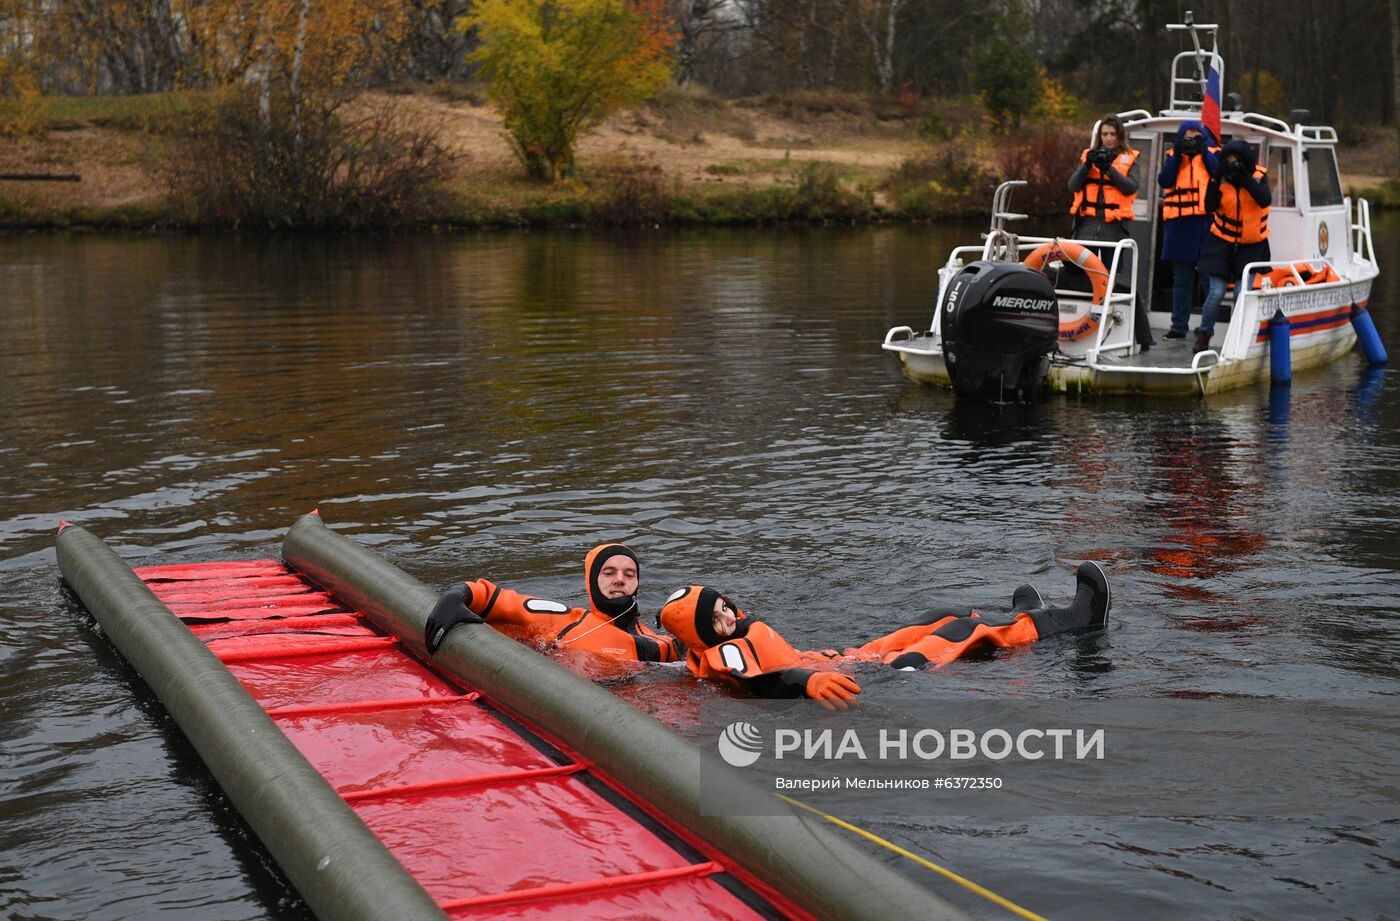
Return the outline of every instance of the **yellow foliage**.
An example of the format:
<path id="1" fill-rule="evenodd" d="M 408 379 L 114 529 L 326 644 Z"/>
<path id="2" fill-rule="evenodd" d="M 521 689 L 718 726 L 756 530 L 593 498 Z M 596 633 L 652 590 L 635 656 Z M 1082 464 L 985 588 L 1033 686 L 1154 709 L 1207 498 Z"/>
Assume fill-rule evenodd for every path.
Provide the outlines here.
<path id="1" fill-rule="evenodd" d="M 25 42 L 34 58 L 63 80 L 82 82 L 95 92 L 103 75 L 146 92 L 177 88 L 208 88 L 248 82 L 285 82 L 293 79 L 317 86 L 337 86 L 357 67 L 391 53 L 409 25 L 405 0 L 163 0 L 0 0 L 0 41 L 16 20 L 11 10 L 22 9 L 31 23 Z"/>
<path id="2" fill-rule="evenodd" d="M 172 0 L 172 13 L 187 24 L 192 59 L 191 82 L 201 80 L 220 85 L 267 77 L 277 80 L 294 79 L 321 87 L 340 85 L 354 68 L 395 42 L 408 22 L 403 0 Z"/>
<path id="3" fill-rule="evenodd" d="M 660 0 L 479 0 L 458 25 L 461 30 L 475 30 L 481 46 L 472 54 L 488 84 L 489 98 L 502 114 L 514 150 L 532 177 L 553 180 L 573 173 L 575 140 L 614 111 L 647 98 L 667 83 L 673 68 L 670 52 L 674 40 Z"/>
<path id="4" fill-rule="evenodd" d="M 40 93 L 33 75 L 26 70 L 0 60 L 0 136 L 11 137 L 36 136 L 44 134 L 47 102 Z"/>
<path id="5" fill-rule="evenodd" d="M 0 0 L 0 54 L 0 136 L 12 137 L 40 135 L 44 132 L 47 103 L 42 95 L 31 64 L 33 28 L 37 13 L 28 0 Z"/>
<path id="6" fill-rule="evenodd" d="M 1285 101 L 1285 92 L 1280 78 L 1268 70 L 1246 72 L 1237 85 L 1241 92 L 1247 94 L 1248 108 L 1264 113 L 1282 114 Z"/>
<path id="7" fill-rule="evenodd" d="M 1032 117 L 1037 121 L 1051 125 L 1067 124 L 1076 118 L 1079 107 L 1079 101 L 1064 85 L 1059 79 L 1050 76 L 1043 65 L 1039 67 L 1041 93 L 1032 110 Z"/>

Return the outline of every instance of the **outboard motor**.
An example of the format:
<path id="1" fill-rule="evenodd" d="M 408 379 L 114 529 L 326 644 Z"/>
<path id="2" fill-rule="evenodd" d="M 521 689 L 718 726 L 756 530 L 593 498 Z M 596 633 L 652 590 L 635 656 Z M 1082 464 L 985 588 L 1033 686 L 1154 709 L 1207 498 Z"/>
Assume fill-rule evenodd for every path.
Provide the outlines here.
<path id="1" fill-rule="evenodd" d="M 947 367 L 955 393 L 961 396 L 981 396 L 993 398 L 1016 394 L 1031 396 L 1044 386 L 1048 375 L 1050 354 L 1057 349 L 1059 328 L 1058 303 L 1053 285 L 1041 272 L 1015 262 L 973 261 L 949 282 L 942 307 L 941 331 Z"/>

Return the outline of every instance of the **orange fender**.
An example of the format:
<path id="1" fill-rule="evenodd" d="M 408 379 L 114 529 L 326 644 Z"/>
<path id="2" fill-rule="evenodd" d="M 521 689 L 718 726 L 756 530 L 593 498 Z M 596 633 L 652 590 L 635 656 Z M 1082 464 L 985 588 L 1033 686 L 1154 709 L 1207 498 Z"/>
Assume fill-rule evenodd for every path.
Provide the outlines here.
<path id="1" fill-rule="evenodd" d="M 1093 303 L 1102 305 L 1106 303 L 1109 287 L 1108 272 L 1099 256 L 1083 245 L 1070 241 L 1054 241 L 1041 245 L 1027 255 L 1023 263 L 1031 268 L 1039 270 L 1057 255 L 1070 261 L 1084 270 L 1091 280 Z M 1091 309 L 1085 314 L 1060 323 L 1059 340 L 1076 340 L 1094 332 L 1098 327 L 1099 321 Z"/>

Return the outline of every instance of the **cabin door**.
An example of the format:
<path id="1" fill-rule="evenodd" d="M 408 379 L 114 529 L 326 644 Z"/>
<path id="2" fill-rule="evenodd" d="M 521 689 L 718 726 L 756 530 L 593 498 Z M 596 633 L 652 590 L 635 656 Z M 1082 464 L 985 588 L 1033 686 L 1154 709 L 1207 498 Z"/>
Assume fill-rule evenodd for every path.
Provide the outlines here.
<path id="1" fill-rule="evenodd" d="M 1134 219 L 1129 228 L 1129 234 L 1138 247 L 1137 274 L 1137 288 L 1139 300 L 1150 308 L 1152 301 L 1154 277 L 1159 241 L 1160 191 L 1157 186 L 1156 178 L 1165 154 L 1162 134 L 1129 131 L 1129 144 L 1139 152 L 1139 188 L 1134 207 Z"/>

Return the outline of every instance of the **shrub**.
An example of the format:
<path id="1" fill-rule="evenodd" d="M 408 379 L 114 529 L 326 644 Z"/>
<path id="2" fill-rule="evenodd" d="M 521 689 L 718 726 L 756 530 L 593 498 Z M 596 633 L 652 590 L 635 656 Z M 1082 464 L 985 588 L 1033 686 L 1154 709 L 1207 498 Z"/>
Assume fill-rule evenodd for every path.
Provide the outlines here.
<path id="1" fill-rule="evenodd" d="M 1062 128 L 1044 128 L 998 139 L 996 159 L 1001 179 L 1025 179 L 1030 185 L 1015 191 L 1012 206 L 1014 210 L 1034 215 L 1067 214 L 1072 196 L 1068 191 L 1067 182 L 1077 163 L 1083 145 L 1080 133 Z M 1146 173 L 1151 165 L 1142 163 L 1144 181 L 1151 179 Z"/>
<path id="2" fill-rule="evenodd" d="M 785 210 L 787 218 L 807 221 L 852 220 L 869 215 L 873 207 L 872 197 L 867 190 L 848 187 L 844 181 L 843 171 L 834 164 L 821 161 L 809 161 L 796 168 L 793 174 L 794 181 Z"/>
<path id="3" fill-rule="evenodd" d="M 894 197 L 898 211 L 908 217 L 927 218 L 972 213 L 986 209 L 989 204 L 993 178 L 988 168 L 987 156 L 977 145 L 967 141 L 945 141 L 932 144 L 916 155 L 906 159 L 882 181 L 881 187 Z"/>
<path id="4" fill-rule="evenodd" d="M 932 111 L 916 125 L 916 130 L 919 135 L 930 140 L 942 141 L 951 139 L 956 132 L 949 127 L 938 111 Z"/>
<path id="5" fill-rule="evenodd" d="M 453 159 L 430 129 L 409 124 L 393 109 L 385 106 L 348 118 L 339 98 L 327 93 L 306 93 L 298 104 L 283 94 L 274 94 L 265 116 L 254 91 L 232 91 L 209 106 L 199 106 L 174 121 L 162 131 L 157 169 L 175 198 L 195 221 L 228 226 L 279 228 L 349 228 L 406 224 L 429 217 L 443 194 L 441 186 Z"/>
<path id="6" fill-rule="evenodd" d="M 1042 65 L 1039 69 L 1040 77 L 1040 94 L 1032 108 L 1030 114 L 1033 119 L 1047 125 L 1062 125 L 1074 121 L 1082 107 L 1080 102 L 1064 85 L 1060 80 L 1049 75 Z"/>
<path id="7" fill-rule="evenodd" d="M 614 226 L 633 226 L 658 224 L 666 219 L 668 210 L 663 172 L 660 166 L 652 162 L 636 159 L 612 161 L 591 169 L 591 188 L 593 199 L 589 214 L 590 223 Z"/>

